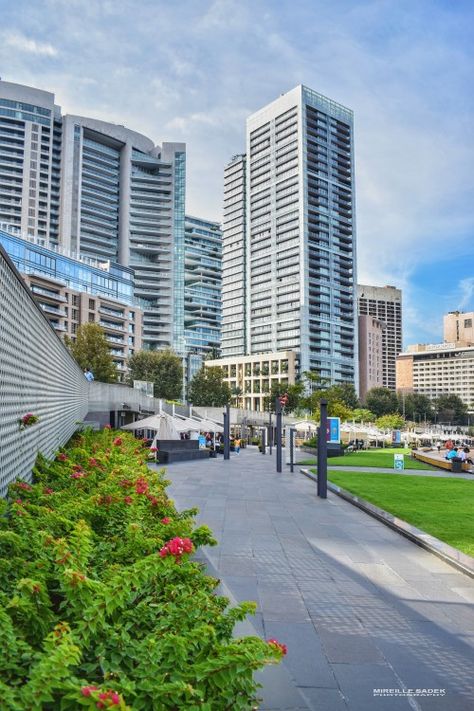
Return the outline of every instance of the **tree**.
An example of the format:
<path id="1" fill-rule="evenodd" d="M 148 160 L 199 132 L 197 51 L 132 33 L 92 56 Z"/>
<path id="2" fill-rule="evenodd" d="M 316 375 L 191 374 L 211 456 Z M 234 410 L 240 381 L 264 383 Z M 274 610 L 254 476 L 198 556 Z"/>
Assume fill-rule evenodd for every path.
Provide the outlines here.
<path id="1" fill-rule="evenodd" d="M 195 375 L 188 386 L 188 401 L 194 405 L 199 406 L 223 406 L 229 403 L 232 396 L 230 388 L 223 380 L 223 373 L 221 367 L 207 367 L 203 366 Z"/>
<path id="2" fill-rule="evenodd" d="M 396 393 L 388 388 L 380 387 L 375 387 L 367 392 L 365 399 L 365 403 L 368 409 L 372 411 L 377 417 L 387 414 L 391 414 L 398 411 L 398 399 Z"/>
<path id="3" fill-rule="evenodd" d="M 398 393 L 398 412 L 403 415 L 404 415 L 407 420 L 411 420 L 415 422 L 424 419 L 431 421 L 433 418 L 433 404 L 429 397 L 421 393 L 408 393 Z"/>
<path id="4" fill-rule="evenodd" d="M 142 380 L 154 383 L 154 397 L 170 400 L 180 400 L 182 395 L 183 369 L 181 358 L 169 349 L 160 351 L 142 350 L 137 352 L 128 360 L 129 374 L 129 381 L 132 385 L 134 380 Z"/>
<path id="5" fill-rule="evenodd" d="M 405 425 L 405 421 L 403 417 L 397 413 L 390 413 L 392 414 L 387 414 L 380 417 L 376 420 L 376 426 L 381 430 L 396 430 L 401 428 Z"/>
<path id="6" fill-rule="evenodd" d="M 300 406 L 302 397 L 304 390 L 304 384 L 300 382 L 291 385 L 273 382 L 269 394 L 264 399 L 264 410 L 270 412 L 275 412 L 275 399 L 286 394 L 288 397 L 288 401 L 285 407 L 285 412 L 293 412 Z"/>
<path id="7" fill-rule="evenodd" d="M 333 384 L 329 389 L 332 393 L 334 398 L 343 403 L 351 410 L 353 410 L 359 406 L 359 400 L 353 383 L 349 382 Z"/>
<path id="8" fill-rule="evenodd" d="M 375 421 L 376 417 L 373 412 L 367 409 L 361 408 L 357 408 L 352 411 L 351 415 L 351 419 L 352 419 L 356 422 L 367 422 L 367 423 Z"/>
<path id="9" fill-rule="evenodd" d="M 466 423 L 468 410 L 467 406 L 460 397 L 454 394 L 445 394 L 439 396 L 434 402 L 435 408 L 438 415 L 438 421 L 453 424 L 462 424 Z"/>
<path id="10" fill-rule="evenodd" d="M 92 371 L 95 380 L 108 383 L 116 382 L 117 378 L 117 372 L 103 328 L 99 324 L 93 323 L 87 323 L 78 327 L 75 341 L 66 337 L 65 341 L 67 346 L 80 367 L 84 370 L 88 368 Z"/>
<path id="11" fill-rule="evenodd" d="M 239 408 L 241 405 L 241 400 L 243 393 L 243 391 L 241 387 L 237 386 L 233 386 L 231 389 L 232 400 L 234 401 L 235 407 Z"/>

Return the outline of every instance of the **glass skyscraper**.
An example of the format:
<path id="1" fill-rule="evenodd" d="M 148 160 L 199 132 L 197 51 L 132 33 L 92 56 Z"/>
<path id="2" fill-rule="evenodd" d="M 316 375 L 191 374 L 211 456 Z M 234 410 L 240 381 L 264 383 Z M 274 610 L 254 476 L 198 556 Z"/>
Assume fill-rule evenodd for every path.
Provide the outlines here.
<path id="1" fill-rule="evenodd" d="M 223 325 L 222 357 L 292 350 L 298 353 L 300 372 L 313 370 L 334 382 L 357 381 L 357 342 L 355 276 L 356 252 L 353 138 L 353 115 L 352 111 L 300 84 L 247 119 L 247 152 L 231 160 L 225 172 L 223 256 Z M 234 250 L 237 239 L 243 247 Z"/>
<path id="2" fill-rule="evenodd" d="M 115 262 L 135 270 L 135 297 L 146 301 L 144 316 L 144 347 L 151 349 L 170 347 L 184 355 L 184 212 L 186 149 L 183 143 L 165 143 L 158 147 L 148 138 L 122 126 L 80 116 L 62 115 L 51 93 L 23 86 L 0 81 L 0 221 L 20 229 L 24 235 L 38 236 L 46 247 L 60 246 L 70 254 Z"/>

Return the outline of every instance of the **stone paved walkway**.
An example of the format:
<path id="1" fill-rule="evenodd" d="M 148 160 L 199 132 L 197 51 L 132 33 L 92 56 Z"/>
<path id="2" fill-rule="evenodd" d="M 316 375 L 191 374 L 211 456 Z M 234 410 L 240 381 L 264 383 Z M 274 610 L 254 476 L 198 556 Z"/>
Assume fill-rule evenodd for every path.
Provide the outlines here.
<path id="1" fill-rule="evenodd" d="M 228 592 L 237 600 L 257 600 L 258 614 L 242 625 L 241 634 L 256 633 L 265 638 L 275 637 L 288 645 L 289 651 L 282 665 L 262 671 L 262 709 L 297 711 L 358 711 L 410 709 L 414 711 L 473 711 L 474 698 L 474 581 L 410 542 L 371 517 L 330 493 L 326 502 L 316 497 L 315 484 L 297 471 L 291 475 L 287 466 L 282 474 L 275 473 L 274 458 L 248 448 L 224 463 L 223 458 L 171 465 L 166 472 L 172 482 L 170 493 L 179 508 L 200 506 L 199 520 L 213 528 L 220 546 L 207 549 L 210 571 L 222 579 L 224 593 Z M 417 689 L 445 689 L 445 696 L 374 696 L 374 689 L 400 690 Z"/>

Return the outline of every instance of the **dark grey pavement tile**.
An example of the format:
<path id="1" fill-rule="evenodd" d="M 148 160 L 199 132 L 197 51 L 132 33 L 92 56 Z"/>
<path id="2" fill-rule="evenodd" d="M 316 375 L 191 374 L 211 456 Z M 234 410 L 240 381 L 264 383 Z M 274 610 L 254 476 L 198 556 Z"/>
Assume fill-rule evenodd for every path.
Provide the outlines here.
<path id="1" fill-rule="evenodd" d="M 306 703 L 303 696 L 296 687 L 288 670 L 283 664 L 276 666 L 269 666 L 255 674 L 255 678 L 263 687 L 260 692 L 262 699 L 259 708 L 263 710 L 282 711 L 289 709 L 296 711 L 310 708 Z"/>
<path id="2" fill-rule="evenodd" d="M 323 650 L 319 636 L 311 623 L 293 623 L 269 621 L 265 623 L 265 634 L 267 639 L 274 638 L 288 646 L 288 652 L 284 659 L 285 665 L 289 670 L 298 687 L 315 687 L 336 688 L 337 684 L 334 675 Z"/>
<path id="3" fill-rule="evenodd" d="M 346 701 L 349 711 L 408 711 L 411 707 L 408 699 L 401 697 L 387 697 L 374 695 L 374 689 L 401 689 L 398 679 L 388 666 L 383 664 L 333 664 L 332 667 Z"/>
<path id="4" fill-rule="evenodd" d="M 368 663 L 376 663 L 383 662 L 383 656 L 375 644 L 373 639 L 366 634 L 362 632 L 350 634 L 337 632 L 327 628 L 319 627 L 318 630 L 324 651 L 329 661 L 335 663 L 357 664 Z"/>
<path id="5" fill-rule="evenodd" d="M 326 688 L 311 688 L 301 687 L 298 689 L 313 711 L 349 711 L 343 695 L 338 689 Z"/>

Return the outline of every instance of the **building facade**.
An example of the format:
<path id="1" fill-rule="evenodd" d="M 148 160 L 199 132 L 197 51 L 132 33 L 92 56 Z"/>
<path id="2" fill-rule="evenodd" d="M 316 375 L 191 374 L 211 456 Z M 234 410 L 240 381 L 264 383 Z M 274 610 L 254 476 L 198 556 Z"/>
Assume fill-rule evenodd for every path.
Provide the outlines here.
<path id="1" fill-rule="evenodd" d="M 357 285 L 358 315 L 369 315 L 381 321 L 384 325 L 382 336 L 382 385 L 387 388 L 396 390 L 396 358 L 402 351 L 402 291 L 392 286 L 381 287 L 364 285 Z"/>
<path id="2" fill-rule="evenodd" d="M 35 242 L 34 238 L 26 239 L 14 234 L 11 227 L 9 232 L 0 229 L 0 243 L 30 289 L 37 303 L 60 338 L 67 336 L 74 341 L 79 326 L 89 322 L 97 323 L 103 328 L 119 378 L 123 380 L 127 372 L 126 360 L 142 347 L 143 311 L 135 304 L 133 274 L 131 269 L 105 262 L 73 259 L 52 249 L 48 249 Z"/>
<path id="3" fill-rule="evenodd" d="M 246 354 L 247 350 L 246 331 L 245 327 L 246 319 L 246 203 L 246 155 L 235 155 L 225 169 L 224 178 L 223 238 L 222 261 L 222 319 L 221 352 L 224 357 Z"/>
<path id="4" fill-rule="evenodd" d="M 383 386 L 383 335 L 386 324 L 370 315 L 361 315 L 358 317 L 359 335 L 359 396 L 363 402 L 367 393 L 371 388 Z"/>
<path id="5" fill-rule="evenodd" d="M 205 367 L 220 367 L 223 372 L 223 380 L 230 388 L 234 395 L 237 406 L 256 411 L 264 411 L 264 400 L 270 392 L 273 384 L 291 385 L 295 384 L 297 375 L 297 360 L 295 352 L 291 351 L 280 352 L 230 357 L 205 361 Z"/>
<path id="6" fill-rule="evenodd" d="M 413 392 L 422 393 L 433 399 L 446 394 L 457 394 L 468 407 L 469 412 L 474 412 L 474 346 L 459 347 L 454 343 L 444 343 L 442 344 L 418 344 L 410 346 L 406 352 L 400 354 L 396 359 L 397 390 L 404 392 Z"/>
<path id="7" fill-rule="evenodd" d="M 35 235 L 44 240 L 44 246 L 60 246 L 71 254 L 119 263 L 135 270 L 135 297 L 145 301 L 143 333 L 144 347 L 151 349 L 171 347 L 181 354 L 185 352 L 184 325 L 184 216 L 186 149 L 183 143 L 164 143 L 160 147 L 144 136 L 121 126 L 89 118 L 62 114 L 51 93 L 11 83 L 0 81 L 0 220 L 19 228 L 24 234 Z"/>
<path id="8" fill-rule="evenodd" d="M 247 119 L 247 157 L 238 156 L 226 167 L 224 226 L 222 355 L 253 354 L 293 350 L 297 355 L 300 372 L 313 370 L 335 382 L 348 381 L 357 382 L 357 340 L 355 290 L 355 213 L 352 111 L 303 86 L 297 86 Z M 241 180 L 245 170 L 245 187 Z M 233 247 L 239 239 L 242 246 Z"/>
<path id="9" fill-rule="evenodd" d="M 474 344 L 474 312 L 466 312 L 455 311 L 444 315 L 443 323 L 444 329 L 444 342 L 453 342 L 460 345 L 469 345 Z"/>
<path id="10" fill-rule="evenodd" d="M 203 357 L 211 353 L 220 353 L 221 325 L 222 244 L 222 234 L 219 223 L 205 220 L 187 215 L 185 222 L 184 326 L 186 352 Z"/>

